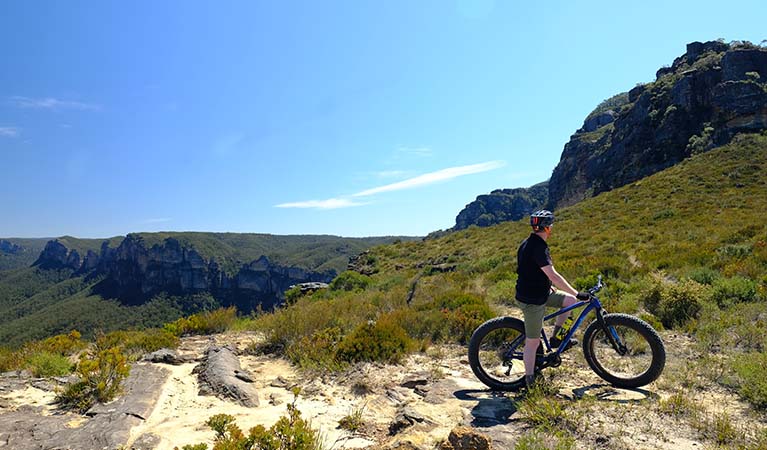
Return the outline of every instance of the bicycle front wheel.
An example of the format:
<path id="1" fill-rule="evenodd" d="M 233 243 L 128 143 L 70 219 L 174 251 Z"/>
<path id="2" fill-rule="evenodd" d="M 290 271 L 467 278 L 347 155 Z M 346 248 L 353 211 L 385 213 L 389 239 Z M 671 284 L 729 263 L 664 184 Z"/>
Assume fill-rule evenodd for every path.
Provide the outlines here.
<path id="1" fill-rule="evenodd" d="M 605 314 L 603 327 L 597 319 L 589 325 L 584 334 L 583 350 L 586 361 L 597 375 L 615 386 L 623 388 L 636 388 L 649 384 L 660 376 L 665 364 L 665 347 L 659 335 L 649 324 L 634 316 L 623 314 Z"/>
<path id="2" fill-rule="evenodd" d="M 508 391 L 518 390 L 524 382 L 525 371 L 522 356 L 525 338 L 524 329 L 524 324 L 521 320 L 510 317 L 500 317 L 486 322 L 476 329 L 469 342 L 469 364 L 478 379 L 493 390 Z"/>

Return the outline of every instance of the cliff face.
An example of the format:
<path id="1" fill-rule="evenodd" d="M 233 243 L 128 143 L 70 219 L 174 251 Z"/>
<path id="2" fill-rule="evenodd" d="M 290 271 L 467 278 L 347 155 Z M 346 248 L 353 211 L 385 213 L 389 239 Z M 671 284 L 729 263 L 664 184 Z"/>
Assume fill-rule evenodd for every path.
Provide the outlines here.
<path id="1" fill-rule="evenodd" d="M 555 208 L 570 205 L 584 199 L 632 182 L 669 167 L 694 154 L 728 143 L 736 133 L 759 131 L 767 128 L 767 49 L 747 44 L 731 45 L 719 42 L 694 43 L 688 44 L 686 53 L 674 61 L 672 65 L 657 71 L 655 82 L 637 86 L 629 91 L 626 103 L 588 118 L 565 146 L 561 159 L 550 178 L 548 207 Z"/>
<path id="2" fill-rule="evenodd" d="M 493 190 L 490 194 L 478 196 L 475 201 L 468 204 L 456 217 L 456 224 L 453 230 L 459 230 L 467 228 L 471 225 L 483 227 L 494 225 L 506 221 L 518 220 L 528 215 L 533 211 L 545 205 L 548 197 L 548 182 L 543 182 L 528 188 L 504 189 Z"/>
<path id="3" fill-rule="evenodd" d="M 76 249 L 70 249 L 58 240 L 50 240 L 35 264 L 42 268 L 68 268 L 74 270 L 75 274 L 102 278 L 95 288 L 98 293 L 108 298 L 116 298 L 128 305 L 141 304 L 156 294 L 163 292 L 173 295 L 191 294 L 208 292 L 224 305 L 236 305 L 241 311 L 251 311 L 259 306 L 269 310 L 282 300 L 283 292 L 294 284 L 313 281 L 330 282 L 336 275 L 335 271 L 315 272 L 296 267 L 288 267 L 273 263 L 264 256 L 249 263 L 242 263 L 234 274 L 223 271 L 215 258 L 204 259 L 194 248 L 182 246 L 177 239 L 169 238 L 148 248 L 141 237 L 129 234 L 118 247 L 112 248 L 104 241 L 99 254 L 90 250 L 83 258 Z"/>

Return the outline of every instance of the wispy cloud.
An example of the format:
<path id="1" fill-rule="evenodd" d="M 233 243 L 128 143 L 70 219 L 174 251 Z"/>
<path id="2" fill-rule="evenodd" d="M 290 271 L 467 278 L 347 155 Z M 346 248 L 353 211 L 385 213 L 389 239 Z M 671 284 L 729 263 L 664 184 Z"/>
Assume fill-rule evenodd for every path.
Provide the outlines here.
<path id="1" fill-rule="evenodd" d="M 346 197 L 340 197 L 323 200 L 312 200 L 279 204 L 274 206 L 281 208 L 290 208 L 335 209 L 366 205 L 370 202 L 361 202 L 354 199 L 356 197 L 366 197 L 385 192 L 389 192 L 415 188 L 453 179 L 462 176 L 484 172 L 496 169 L 505 166 L 505 161 L 491 161 L 484 163 L 453 167 L 425 174 L 405 180 L 361 191 Z"/>
<path id="2" fill-rule="evenodd" d="M 335 209 L 359 206 L 367 204 L 363 202 L 358 202 L 345 198 L 333 198 L 325 200 L 312 200 L 306 201 L 285 203 L 276 205 L 275 206 L 279 208 L 306 208 L 327 210 L 330 209 Z"/>
<path id="3" fill-rule="evenodd" d="M 18 137 L 20 133 L 20 129 L 16 127 L 0 127 L 0 136 L 5 137 Z"/>
<path id="4" fill-rule="evenodd" d="M 410 189 L 456 178 L 462 176 L 484 172 L 500 168 L 504 166 L 506 162 L 500 161 L 491 161 L 483 163 L 463 166 L 452 167 L 429 173 L 395 183 L 369 189 L 353 194 L 352 197 L 358 197 L 369 196 L 380 193 Z"/>
<path id="5" fill-rule="evenodd" d="M 30 109 L 39 109 L 56 110 L 67 109 L 84 110 L 97 111 L 101 110 L 101 106 L 96 104 L 68 100 L 64 100 L 51 97 L 39 98 L 35 98 L 20 96 L 14 96 L 10 98 L 11 103 L 18 107 Z"/>

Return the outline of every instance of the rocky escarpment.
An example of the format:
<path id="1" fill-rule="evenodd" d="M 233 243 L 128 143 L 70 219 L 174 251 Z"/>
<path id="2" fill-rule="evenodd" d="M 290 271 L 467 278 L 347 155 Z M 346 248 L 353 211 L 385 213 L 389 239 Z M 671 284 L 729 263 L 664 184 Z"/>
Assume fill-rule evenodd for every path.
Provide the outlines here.
<path id="1" fill-rule="evenodd" d="M 548 196 L 548 182 L 543 182 L 528 188 L 504 189 L 495 190 L 488 194 L 478 196 L 475 201 L 470 203 L 458 214 L 453 230 L 459 230 L 467 228 L 472 225 L 483 227 L 494 225 L 506 221 L 518 220 L 526 216 L 535 210 L 546 204 Z"/>
<path id="2" fill-rule="evenodd" d="M 703 43 L 697 42 L 688 44 L 686 53 L 676 59 L 671 66 L 659 69 L 654 82 L 637 86 L 629 91 L 624 101 L 596 114 L 592 113 L 565 146 L 561 158 L 550 179 L 548 207 L 555 208 L 570 205 L 584 199 L 627 184 L 669 167 L 692 155 L 728 143 L 736 133 L 759 131 L 767 128 L 767 49 L 746 43 L 729 44 L 715 41 Z"/>
<path id="3" fill-rule="evenodd" d="M 23 251 L 23 247 L 12 242 L 4 239 L 0 239 L 0 252 L 11 254 L 17 254 Z"/>
<path id="4" fill-rule="evenodd" d="M 531 211 L 542 206 L 551 209 L 557 209 L 627 184 L 665 169 L 692 155 L 726 144 L 738 133 L 759 132 L 767 129 L 767 48 L 744 42 L 728 43 L 713 41 L 688 43 L 685 54 L 675 59 L 672 65 L 658 69 L 655 82 L 639 85 L 604 101 L 586 117 L 583 124 L 564 147 L 560 160 L 547 184 L 543 183 L 527 189 L 500 189 L 479 197 L 458 214 L 455 226 L 450 231 L 464 229 L 471 225 L 486 226 L 509 220 L 519 220 Z M 445 232 L 439 231 L 429 237 L 437 237 Z"/>
<path id="5" fill-rule="evenodd" d="M 335 270 L 313 271 L 298 267 L 284 266 L 274 263 L 264 256 L 247 263 L 227 263 L 227 269 L 223 268 L 224 261 L 219 261 L 215 257 L 205 258 L 194 247 L 182 245 L 176 238 L 168 237 L 160 244 L 147 246 L 141 236 L 130 234 L 116 247 L 110 247 L 108 241 L 103 242 L 99 254 L 89 249 L 83 257 L 78 250 L 69 248 L 59 240 L 50 240 L 34 265 L 44 268 L 67 268 L 73 270 L 74 274 L 102 278 L 94 289 L 106 298 L 116 298 L 125 304 L 134 305 L 143 303 L 158 293 L 178 295 L 209 293 L 223 305 L 236 305 L 241 311 L 251 311 L 259 307 L 269 310 L 282 300 L 283 294 L 292 285 L 310 281 L 329 282 L 336 276 Z"/>

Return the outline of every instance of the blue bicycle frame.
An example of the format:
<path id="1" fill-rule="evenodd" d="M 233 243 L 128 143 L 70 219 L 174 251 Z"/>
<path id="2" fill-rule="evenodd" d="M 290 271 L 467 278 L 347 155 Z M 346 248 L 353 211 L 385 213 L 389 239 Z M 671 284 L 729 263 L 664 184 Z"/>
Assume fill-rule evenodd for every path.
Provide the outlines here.
<path id="1" fill-rule="evenodd" d="M 589 300 L 579 301 L 577 303 L 561 309 L 544 317 L 544 322 L 561 315 L 586 305 L 585 309 L 579 315 L 554 353 L 547 355 L 546 358 L 555 358 L 560 356 L 572 338 L 576 331 L 581 325 L 590 312 L 596 310 L 597 319 L 604 327 L 604 324 L 601 312 L 604 311 L 601 303 L 598 298 L 592 293 Z M 619 336 L 613 326 L 608 326 L 609 333 L 608 336 L 614 349 L 620 354 L 624 354 L 627 351 L 625 346 L 621 341 Z M 524 343 L 524 334 L 513 343 L 507 356 L 511 356 L 515 358 L 522 359 L 522 352 L 517 350 L 519 344 Z M 550 343 L 543 329 L 541 329 L 541 337 L 548 352 L 552 350 Z"/>

